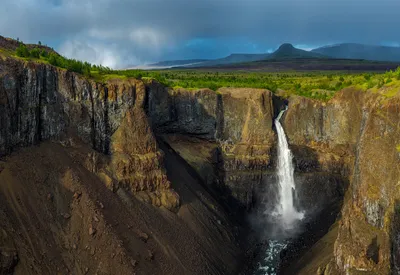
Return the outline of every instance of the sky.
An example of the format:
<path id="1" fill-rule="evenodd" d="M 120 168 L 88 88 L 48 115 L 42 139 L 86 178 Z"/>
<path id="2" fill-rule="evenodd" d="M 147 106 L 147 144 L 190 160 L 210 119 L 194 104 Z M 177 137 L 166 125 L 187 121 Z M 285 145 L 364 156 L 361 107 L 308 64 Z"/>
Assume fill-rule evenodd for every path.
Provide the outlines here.
<path id="1" fill-rule="evenodd" d="M 115 68 L 121 68 L 164 60 L 203 58 L 209 59 L 223 57 L 233 53 L 264 53 L 273 51 L 283 43 L 291 43 L 299 48 L 310 49 L 329 44 L 347 42 L 396 46 L 400 46 L 400 0 L 1 0 L 0 19 L 0 35 L 19 39 L 27 43 L 35 43 L 39 41 L 52 47 L 65 56 Z"/>

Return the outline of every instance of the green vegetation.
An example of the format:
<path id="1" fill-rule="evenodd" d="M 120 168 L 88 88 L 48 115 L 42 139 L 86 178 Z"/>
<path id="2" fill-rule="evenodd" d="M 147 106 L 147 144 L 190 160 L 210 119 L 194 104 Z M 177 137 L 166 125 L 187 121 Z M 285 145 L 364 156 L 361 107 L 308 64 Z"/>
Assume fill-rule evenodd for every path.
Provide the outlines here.
<path id="1" fill-rule="evenodd" d="M 265 72 L 227 71 L 208 71 L 191 69 L 183 70 L 166 70 L 154 71 L 132 70 L 111 70 L 110 68 L 99 65 L 93 65 L 89 63 L 66 58 L 50 50 L 43 47 L 37 47 L 30 50 L 22 42 L 16 50 L 15 55 L 21 58 L 35 60 L 47 63 L 81 74 L 99 81 L 106 81 L 109 79 L 118 78 L 122 79 L 129 78 L 134 78 L 146 80 L 150 79 L 154 79 L 170 87 L 177 88 L 193 89 L 208 88 L 215 91 L 222 87 L 264 88 L 280 94 L 280 95 L 287 96 L 294 94 L 321 100 L 329 100 L 335 93 L 335 92 L 347 87 L 354 87 L 364 90 L 370 90 L 374 92 L 379 92 L 388 97 L 394 96 L 400 89 L 400 67 L 395 71 L 391 71 L 384 73 L 352 73 L 335 71 L 325 72 L 281 72 L 277 73 Z"/>
<path id="2" fill-rule="evenodd" d="M 15 52 L 15 55 L 22 58 L 42 60 L 52 65 L 69 70 L 70 71 L 82 74 L 86 76 L 91 76 L 92 72 L 96 72 L 102 74 L 108 74 L 112 72 L 110 68 L 99 65 L 99 66 L 73 59 L 69 59 L 62 56 L 54 52 L 48 51 L 41 49 L 37 47 L 29 50 L 27 46 L 21 43 Z"/>
<path id="3" fill-rule="evenodd" d="M 347 87 L 356 87 L 363 90 L 372 89 L 377 90 L 382 87 L 392 87 L 398 91 L 400 74 L 400 68 L 395 71 L 390 71 L 386 73 L 351 74 L 344 72 L 308 72 L 304 73 L 300 72 L 275 73 L 259 72 L 220 72 L 188 70 L 170 70 L 152 71 L 130 70 L 122 70 L 96 74 L 97 80 L 113 78 L 130 78 L 128 77 L 148 79 L 148 78 L 155 79 L 168 86 L 175 88 L 195 89 L 198 88 L 209 88 L 213 90 L 224 87 L 264 88 L 276 92 L 284 91 L 286 96 L 293 94 L 323 100 L 329 100 L 335 93 L 335 92 Z"/>
<path id="4" fill-rule="evenodd" d="M 20 57 L 24 57 L 26 58 L 30 57 L 30 53 L 28 49 L 24 44 L 20 44 L 20 45 L 16 50 L 16 55 Z"/>

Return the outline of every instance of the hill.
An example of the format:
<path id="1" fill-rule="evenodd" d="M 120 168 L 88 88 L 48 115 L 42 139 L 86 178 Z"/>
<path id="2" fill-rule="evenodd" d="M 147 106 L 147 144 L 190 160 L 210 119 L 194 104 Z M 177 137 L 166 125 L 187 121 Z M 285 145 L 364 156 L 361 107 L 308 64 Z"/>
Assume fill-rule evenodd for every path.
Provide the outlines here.
<path id="1" fill-rule="evenodd" d="M 7 38 L 2 36 L 0 36 L 0 49 L 2 49 L 8 51 L 16 51 L 17 48 L 23 43 L 17 40 L 11 38 Z M 37 48 L 41 50 L 45 50 L 48 54 L 53 53 L 58 55 L 58 53 L 53 50 L 53 49 L 49 47 L 44 45 L 32 44 L 23 44 L 30 50 Z"/>
<path id="2" fill-rule="evenodd" d="M 304 50 L 299 49 L 294 47 L 292 44 L 286 43 L 280 46 L 276 51 L 268 56 L 267 59 L 273 60 L 288 59 L 309 58 L 324 58 L 325 56 L 321 54 L 315 52 L 311 52 Z"/>
<path id="3" fill-rule="evenodd" d="M 178 60 L 162 61 L 147 65 L 150 67 L 164 67 L 188 65 L 209 61 L 209 59 L 189 59 L 187 60 Z"/>
<path id="4" fill-rule="evenodd" d="M 400 47 L 377 46 L 352 43 L 343 43 L 345 44 L 340 44 L 321 47 L 321 48 L 314 49 L 310 52 L 320 54 L 328 56 L 334 58 L 359 59 L 372 60 L 377 61 L 381 61 L 400 62 Z"/>
<path id="5" fill-rule="evenodd" d="M 198 64 L 196 64 L 189 67 L 197 67 L 212 66 L 228 64 L 242 63 L 263 60 L 267 58 L 268 58 L 269 54 L 251 54 L 239 53 L 235 53 L 223 58 L 212 60 Z"/>
<path id="6" fill-rule="evenodd" d="M 296 48 L 292 44 L 284 43 L 273 53 L 248 54 L 244 53 L 235 53 L 223 58 L 205 61 L 193 62 L 195 60 L 166 61 L 152 64 L 158 66 L 182 66 L 191 68 L 200 67 L 214 67 L 224 65 L 229 65 L 265 61 L 284 61 L 300 59 L 346 59 L 363 60 L 389 62 L 400 62 L 400 47 L 376 46 L 351 43 L 332 45 L 322 47 L 308 51 Z"/>
<path id="7" fill-rule="evenodd" d="M 211 67 L 223 65 L 227 65 L 253 62 L 267 60 L 283 60 L 288 59 L 311 58 L 325 58 L 325 56 L 321 54 L 307 51 L 296 48 L 291 44 L 286 43 L 282 44 L 274 53 L 250 54 L 240 53 L 232 54 L 226 57 L 196 64 L 191 65 L 186 67 Z"/>

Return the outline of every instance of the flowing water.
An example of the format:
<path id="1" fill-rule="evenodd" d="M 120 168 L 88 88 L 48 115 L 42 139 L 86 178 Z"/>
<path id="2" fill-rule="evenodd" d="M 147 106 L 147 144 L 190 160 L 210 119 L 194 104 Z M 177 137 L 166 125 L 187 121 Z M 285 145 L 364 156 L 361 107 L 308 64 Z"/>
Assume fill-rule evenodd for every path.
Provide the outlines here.
<path id="1" fill-rule="evenodd" d="M 272 213 L 266 213 L 266 217 L 270 219 L 269 224 L 274 228 L 274 232 L 267 243 L 267 248 L 264 253 L 264 257 L 260 261 L 258 269 L 255 273 L 257 275 L 272 275 L 277 274 L 277 268 L 279 265 L 281 251 L 285 249 L 290 239 L 296 232 L 296 227 L 299 221 L 303 219 L 304 213 L 297 211 L 294 204 L 295 183 L 294 180 L 294 169 L 292 161 L 292 154 L 289 148 L 285 133 L 280 121 L 283 114 L 286 110 L 282 110 L 279 114 L 275 121 L 278 138 L 278 153 L 277 174 L 279 191 L 278 197 L 278 201 Z"/>
<path id="2" fill-rule="evenodd" d="M 279 201 L 273 214 L 277 219 L 277 220 L 285 231 L 291 231 L 296 225 L 296 223 L 304 217 L 304 213 L 298 212 L 294 206 L 294 194 L 295 190 L 294 173 L 294 169 L 292 161 L 292 154 L 289 148 L 285 133 L 281 124 L 280 119 L 285 111 L 285 110 L 280 112 L 275 122 L 278 138 L 278 162 L 277 171 L 279 187 Z"/>

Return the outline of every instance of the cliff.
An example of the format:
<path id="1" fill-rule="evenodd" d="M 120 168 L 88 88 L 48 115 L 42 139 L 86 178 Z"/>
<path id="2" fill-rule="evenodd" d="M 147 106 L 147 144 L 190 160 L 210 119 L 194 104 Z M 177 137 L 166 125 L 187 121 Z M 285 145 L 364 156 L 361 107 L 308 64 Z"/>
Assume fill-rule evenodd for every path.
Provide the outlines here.
<path id="1" fill-rule="evenodd" d="M 241 267 L 247 245 L 243 243 L 243 213 L 263 205 L 273 205 L 277 184 L 275 176 L 276 144 L 273 122 L 284 102 L 267 90 L 222 88 L 217 91 L 206 89 L 194 90 L 170 89 L 153 80 L 115 79 L 100 83 L 49 65 L 0 58 L 0 207 L 0 273 L 28 274 L 66 272 L 85 274 L 101 270 L 105 273 L 144 274 L 236 274 Z M 297 197 L 296 205 L 307 213 L 307 221 L 313 236 L 300 237 L 301 248 L 293 253 L 298 256 L 322 246 L 318 240 L 330 239 L 325 257 L 316 257 L 307 270 L 324 274 L 368 272 L 372 274 L 391 274 L 399 271 L 399 196 L 399 116 L 400 100 L 398 94 L 388 97 L 377 91 L 364 92 L 353 89 L 345 89 L 326 102 L 295 96 L 288 99 L 289 107 L 281 120 L 294 156 Z M 283 262 L 297 264 L 288 251 Z"/>
<path id="2" fill-rule="evenodd" d="M 41 64 L 31 63 L 24 65 L 17 61 L 10 59 L 0 61 L 1 87 L 0 93 L 1 105 L 0 155 L 4 155 L 19 147 L 37 144 L 41 141 L 50 139 L 61 140 L 67 135 L 75 135 L 99 152 L 111 156 L 110 164 L 101 171 L 93 170 L 116 180 L 119 187 L 125 187 L 134 191 L 146 191 L 152 196 L 159 197 L 153 199 L 157 205 L 161 205 L 160 199 L 163 192 L 171 201 L 164 201 L 170 209 L 178 206 L 178 196 L 170 191 L 166 194 L 170 184 L 166 178 L 162 165 L 162 157 L 144 111 L 144 106 L 146 93 L 145 86 L 142 82 L 134 80 L 120 81 L 110 81 L 104 85 L 87 80 L 67 71 Z"/>
<path id="3" fill-rule="evenodd" d="M 390 97 L 385 96 L 383 91 L 367 92 L 349 88 L 337 93 L 334 98 L 326 102 L 294 96 L 288 99 L 289 107 L 282 120 L 294 156 L 298 206 L 305 210 L 315 231 L 313 236 L 302 239 L 306 248 L 315 243 L 326 234 L 332 244 L 327 257 L 318 263 L 320 272 L 333 275 L 335 270 L 340 273 L 356 274 L 361 271 L 376 274 L 390 274 L 398 271 L 398 244 L 397 185 L 399 158 L 398 147 L 399 99 L 397 95 Z M 274 176 L 275 147 L 275 137 L 273 129 L 273 119 L 277 114 L 280 104 L 269 91 L 246 89 L 221 89 L 215 93 L 209 90 L 189 91 L 181 90 L 164 92 L 165 102 L 173 102 L 165 114 L 173 114 L 169 119 L 154 127 L 185 160 L 195 168 L 204 181 L 221 190 L 222 197 L 231 203 L 245 207 L 249 210 L 267 198 L 267 204 L 274 199 L 269 196 L 276 183 Z M 338 219 L 338 226 L 333 226 L 330 232 L 330 227 Z M 318 265 L 310 269 L 315 273 Z"/>
<path id="4" fill-rule="evenodd" d="M 152 81 L 149 85 L 150 94 L 148 111 L 154 130 L 158 135 L 162 135 L 177 152 L 196 169 L 199 174 L 211 187 L 220 191 L 220 195 L 227 201 L 236 206 L 249 209 L 253 206 L 257 189 L 263 182 L 264 174 L 271 166 L 271 157 L 275 136 L 272 127 L 272 123 L 274 115 L 273 98 L 271 91 L 259 89 L 244 89 L 222 88 L 215 92 L 207 89 L 190 91 L 181 89 L 175 90 L 165 88 Z"/>
<path id="5" fill-rule="evenodd" d="M 400 104 L 398 95 L 389 98 L 377 93 L 357 91 L 349 88 L 335 95 L 333 99 L 326 103 L 297 97 L 289 98 L 289 109 L 284 119 L 284 126 L 289 139 L 292 146 L 308 147 L 314 151 L 313 160 L 317 170 L 336 172 L 349 181 L 349 187 L 345 196 L 337 236 L 334 247 L 334 262 L 320 268 L 321 272 L 325 274 L 332 274 L 332 265 L 337 265 L 339 271 L 348 274 L 358 274 L 362 272 L 369 274 L 395 274 L 399 273 L 398 248 L 398 183 L 400 162 L 398 149 L 399 139 L 399 112 Z"/>
<path id="6" fill-rule="evenodd" d="M 204 187 L 202 183 L 180 159 L 156 138 L 148 112 L 153 92 L 145 83 L 139 80 L 111 80 L 104 84 L 92 81 L 73 73 L 44 64 L 0 58 L 0 222 L 2 226 L 0 233 L 0 273 L 32 274 L 57 273 L 89 274 L 99 272 L 106 274 L 118 272 L 122 274 L 229 274 L 236 273 L 242 264 L 237 259 L 244 249 L 239 243 L 242 227 Z"/>

